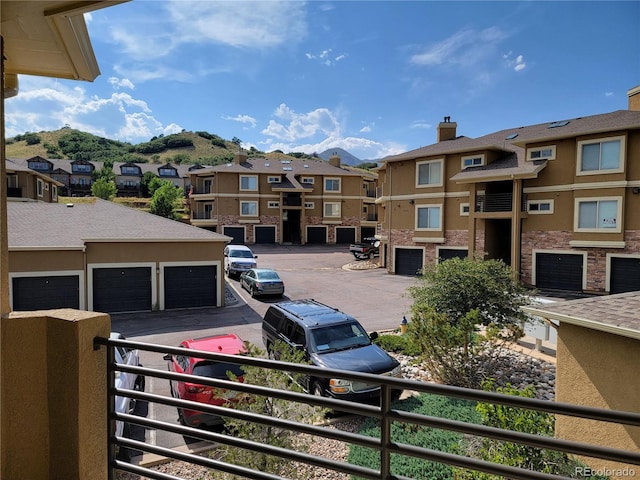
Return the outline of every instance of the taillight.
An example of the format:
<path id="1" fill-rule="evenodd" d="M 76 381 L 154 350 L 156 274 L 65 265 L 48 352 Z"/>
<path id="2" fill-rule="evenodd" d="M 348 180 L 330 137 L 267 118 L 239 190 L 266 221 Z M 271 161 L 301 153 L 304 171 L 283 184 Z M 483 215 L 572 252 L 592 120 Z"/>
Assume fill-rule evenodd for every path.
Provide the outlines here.
<path id="1" fill-rule="evenodd" d="M 185 384 L 185 390 L 189 393 L 201 393 L 203 392 L 205 387 L 197 385 L 191 384 Z"/>

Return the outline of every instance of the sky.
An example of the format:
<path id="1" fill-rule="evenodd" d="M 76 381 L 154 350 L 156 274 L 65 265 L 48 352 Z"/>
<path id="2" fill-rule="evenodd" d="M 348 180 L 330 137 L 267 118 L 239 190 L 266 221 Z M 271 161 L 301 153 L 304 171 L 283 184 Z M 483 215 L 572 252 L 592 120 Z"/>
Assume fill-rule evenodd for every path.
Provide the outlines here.
<path id="1" fill-rule="evenodd" d="M 364 161 L 406 152 L 436 142 L 437 126 L 448 115 L 457 125 L 457 135 L 476 137 L 504 129 L 628 109 L 627 91 L 640 84 L 640 1 L 375 1 L 289 1 L 136 0 L 93 12 L 85 18 L 101 73 L 92 83 L 20 75 L 20 94 L 5 101 L 5 136 L 59 129 L 66 126 L 111 139 L 135 144 L 182 131 L 206 131 L 228 140 L 239 138 L 243 147 L 265 151 L 317 153 L 340 147 Z"/>

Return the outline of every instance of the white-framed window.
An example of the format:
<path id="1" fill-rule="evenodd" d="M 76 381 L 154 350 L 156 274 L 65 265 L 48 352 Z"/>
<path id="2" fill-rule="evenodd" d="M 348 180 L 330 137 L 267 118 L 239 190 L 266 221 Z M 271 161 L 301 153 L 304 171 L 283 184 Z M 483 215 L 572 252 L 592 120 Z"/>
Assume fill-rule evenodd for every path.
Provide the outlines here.
<path id="1" fill-rule="evenodd" d="M 437 230 L 441 230 L 442 209 L 442 205 L 416 205 L 415 210 L 415 230 L 430 231 Z"/>
<path id="2" fill-rule="evenodd" d="M 247 175 L 240 175 L 240 190 L 245 191 L 258 191 L 258 177 L 254 175 L 251 176 Z"/>
<path id="3" fill-rule="evenodd" d="M 268 183 L 280 183 L 281 181 L 281 177 L 279 176 L 268 176 Z"/>
<path id="4" fill-rule="evenodd" d="M 307 209 L 314 209 L 315 207 L 315 203 L 313 202 L 305 202 L 304 204 L 304 208 Z"/>
<path id="5" fill-rule="evenodd" d="M 268 208 L 279 208 L 280 204 L 280 202 L 278 201 L 268 201 L 268 205 L 267 203 Z"/>
<path id="6" fill-rule="evenodd" d="M 442 185 L 443 169 L 443 160 L 437 160 L 418 162 L 416 165 L 416 187 L 425 187 L 440 186 Z"/>
<path id="7" fill-rule="evenodd" d="M 469 216 L 470 212 L 470 204 L 468 203 L 461 203 L 460 206 L 460 216 Z"/>
<path id="8" fill-rule="evenodd" d="M 332 192 L 336 193 L 341 191 L 341 179 L 337 177 L 327 177 L 324 181 L 324 191 L 327 192 Z"/>
<path id="9" fill-rule="evenodd" d="M 574 230 L 578 232 L 610 232 L 615 233 L 621 231 L 621 227 L 622 197 L 599 197 L 597 198 L 581 198 L 575 199 L 575 217 Z"/>
<path id="10" fill-rule="evenodd" d="M 314 184 L 314 177 L 301 177 L 301 183 L 306 184 Z"/>
<path id="11" fill-rule="evenodd" d="M 461 157 L 461 168 L 464 169 L 471 167 L 477 166 L 481 166 L 485 165 L 485 154 L 479 155 L 470 155 Z"/>
<path id="12" fill-rule="evenodd" d="M 341 202 L 324 202 L 324 217 L 341 217 Z"/>
<path id="13" fill-rule="evenodd" d="M 41 179 L 37 179 L 37 196 L 39 197 L 43 197 L 44 193 L 44 183 Z"/>
<path id="14" fill-rule="evenodd" d="M 212 219 L 213 217 L 213 203 L 208 203 L 204 204 L 204 219 Z"/>
<path id="15" fill-rule="evenodd" d="M 58 191 L 57 186 L 53 185 L 52 185 L 51 189 L 52 195 L 52 199 L 53 201 L 57 201 L 58 197 Z"/>
<path id="16" fill-rule="evenodd" d="M 533 200 L 527 201 L 527 212 L 531 214 L 553 214 L 554 210 L 554 200 Z"/>
<path id="17" fill-rule="evenodd" d="M 14 174 L 8 174 L 6 175 L 7 183 L 7 187 L 10 188 L 19 188 L 18 175 Z"/>
<path id="18" fill-rule="evenodd" d="M 623 162 L 625 147 L 625 136 L 618 136 L 599 139 L 587 140 L 578 142 L 578 150 L 577 175 L 592 175 L 602 173 L 617 173 L 623 171 Z"/>
<path id="19" fill-rule="evenodd" d="M 240 201 L 240 216 L 258 216 L 258 203 L 255 201 Z"/>
<path id="20" fill-rule="evenodd" d="M 545 146 L 529 148 L 528 147 L 526 157 L 528 161 L 540 160 L 554 160 L 556 157 L 556 145 L 548 145 L 550 146 Z"/>

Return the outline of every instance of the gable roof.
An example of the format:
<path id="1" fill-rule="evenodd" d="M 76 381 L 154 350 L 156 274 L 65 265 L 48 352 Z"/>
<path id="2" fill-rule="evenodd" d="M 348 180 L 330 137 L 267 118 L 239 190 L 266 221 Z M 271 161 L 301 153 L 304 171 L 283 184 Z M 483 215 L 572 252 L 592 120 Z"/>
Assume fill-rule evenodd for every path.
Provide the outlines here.
<path id="1" fill-rule="evenodd" d="M 26 172 L 47 182 L 57 186 L 64 186 L 64 184 L 50 177 L 35 170 L 31 169 L 26 166 L 16 162 L 10 159 L 5 159 L 6 172 L 9 173 Z"/>
<path id="2" fill-rule="evenodd" d="M 9 250 L 48 249 L 83 249 L 87 242 L 229 242 L 230 237 L 203 229 L 100 199 L 94 201 L 71 204 L 34 202 L 28 203 L 8 202 L 8 238 Z"/>

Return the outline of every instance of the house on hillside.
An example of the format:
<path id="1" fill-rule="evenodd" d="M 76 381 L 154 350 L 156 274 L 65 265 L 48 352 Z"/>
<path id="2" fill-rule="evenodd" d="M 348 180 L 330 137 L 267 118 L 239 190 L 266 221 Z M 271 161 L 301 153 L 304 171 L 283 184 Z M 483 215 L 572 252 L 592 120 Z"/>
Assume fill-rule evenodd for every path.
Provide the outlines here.
<path id="1" fill-rule="evenodd" d="M 458 135 L 457 124 L 447 117 L 438 126 L 437 143 L 385 159 L 379 170 L 379 194 L 376 200 L 380 215 L 376 233 L 388 269 L 391 273 L 414 275 L 427 264 L 456 256 L 482 255 L 486 258 L 501 259 L 512 268 L 522 282 L 541 288 L 583 292 L 616 293 L 640 289 L 640 180 L 640 86 L 628 91 L 629 110 L 506 129 L 474 139 Z"/>
<path id="2" fill-rule="evenodd" d="M 58 202 L 59 189 L 63 187 L 62 183 L 47 175 L 31 169 L 23 165 L 8 159 L 5 161 L 7 189 L 6 193 L 8 201 L 27 201 Z"/>
<path id="3" fill-rule="evenodd" d="M 192 191 L 189 198 L 192 225 L 222 233 L 233 238 L 233 243 L 313 244 L 350 243 L 374 234 L 377 220 L 377 209 L 375 201 L 376 174 L 363 170 L 341 166 L 339 156 L 333 156 L 329 162 L 313 159 L 294 159 L 287 157 L 282 159 L 250 158 L 244 152 L 236 154 L 234 161 L 227 164 L 193 170 L 191 174 Z"/>

